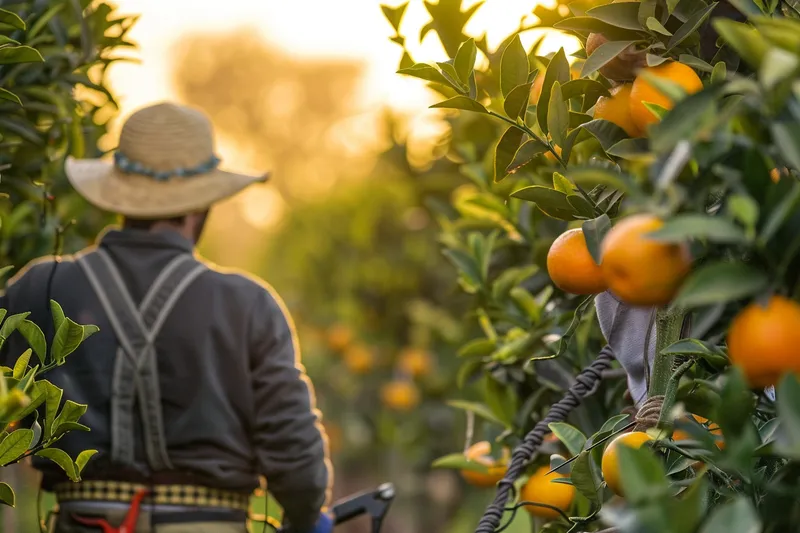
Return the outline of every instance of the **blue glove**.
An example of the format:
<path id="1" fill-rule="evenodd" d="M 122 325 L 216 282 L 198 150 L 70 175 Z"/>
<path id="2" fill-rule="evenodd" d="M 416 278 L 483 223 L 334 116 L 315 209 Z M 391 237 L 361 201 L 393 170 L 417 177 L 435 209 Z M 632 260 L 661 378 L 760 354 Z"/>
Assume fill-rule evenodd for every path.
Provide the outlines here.
<path id="1" fill-rule="evenodd" d="M 304 533 L 331 533 L 333 529 L 334 525 L 333 518 L 326 513 L 321 513 L 319 518 L 313 529 L 307 531 L 301 532 Z M 285 533 L 301 533 L 297 530 L 293 528 L 289 525 L 285 530 Z"/>

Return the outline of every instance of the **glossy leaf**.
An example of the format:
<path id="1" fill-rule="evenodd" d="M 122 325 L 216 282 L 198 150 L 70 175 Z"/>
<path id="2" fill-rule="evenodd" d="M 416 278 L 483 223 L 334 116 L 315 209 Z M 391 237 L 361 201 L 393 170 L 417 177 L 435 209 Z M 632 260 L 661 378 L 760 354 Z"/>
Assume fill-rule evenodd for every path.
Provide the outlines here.
<path id="1" fill-rule="evenodd" d="M 701 9 L 696 12 L 674 33 L 667 46 L 667 51 L 671 50 L 683 42 L 687 38 L 698 30 L 698 29 L 707 19 L 719 3 L 714 2 Z"/>
<path id="2" fill-rule="evenodd" d="M 73 461 L 65 451 L 55 448 L 46 448 L 36 452 L 35 455 L 49 459 L 60 467 L 67 475 L 71 481 L 75 482 L 80 481 L 80 477 L 77 472 Z"/>
<path id="3" fill-rule="evenodd" d="M 455 58 L 453 66 L 458 76 L 459 81 L 465 84 L 469 84 L 469 79 L 472 74 L 473 73 L 477 56 L 477 48 L 474 39 L 470 38 L 460 46 Z"/>
<path id="4" fill-rule="evenodd" d="M 762 530 L 762 524 L 757 512 L 748 498 L 742 495 L 737 497 L 734 501 L 723 504 L 713 510 L 710 515 L 708 520 L 701 529 L 699 533 L 760 533 Z"/>
<path id="5" fill-rule="evenodd" d="M 530 82 L 514 88 L 507 96 L 504 102 L 504 109 L 508 117 L 515 120 L 518 118 L 524 118 L 528 108 L 531 89 L 533 82 Z"/>
<path id="6" fill-rule="evenodd" d="M 513 174 L 532 161 L 539 155 L 548 151 L 549 147 L 545 144 L 535 139 L 527 141 L 519 147 L 512 160 L 506 169 L 506 174 Z"/>
<path id="7" fill-rule="evenodd" d="M 16 461 L 32 447 L 34 435 L 34 431 L 23 428 L 14 431 L 4 437 L 0 443 L 0 466 L 6 466 Z"/>
<path id="8" fill-rule="evenodd" d="M 570 68 L 563 47 L 554 56 L 551 60 L 546 71 L 541 93 L 539 101 L 549 103 L 552 86 L 557 82 L 561 85 L 566 84 L 571 79 Z M 539 126 L 546 135 L 548 132 L 548 121 L 549 105 L 537 105 L 537 119 Z"/>
<path id="9" fill-rule="evenodd" d="M 529 66 L 527 53 L 524 48 L 518 35 L 516 35 L 504 50 L 501 61 L 500 78 L 502 95 L 505 97 L 515 88 L 528 82 Z"/>
<path id="10" fill-rule="evenodd" d="M 535 203 L 540 210 L 548 216 L 560 220 L 573 220 L 576 213 L 567 200 L 567 195 L 561 192 L 552 189 L 548 187 L 536 186 L 530 186 L 515 191 L 511 196 Z"/>
<path id="11" fill-rule="evenodd" d="M 47 348 L 46 340 L 44 334 L 37 324 L 27 319 L 20 323 L 18 330 L 24 337 L 35 353 L 42 364 L 46 364 Z"/>
<path id="12" fill-rule="evenodd" d="M 15 494 L 12 488 L 9 484 L 4 482 L 0 482 L 0 504 L 2 504 L 11 507 L 15 507 Z"/>
<path id="13" fill-rule="evenodd" d="M 583 78 L 587 77 L 595 72 L 607 64 L 630 46 L 635 44 L 638 41 L 608 41 L 597 48 L 587 59 L 582 67 L 581 76 Z"/>
<path id="14" fill-rule="evenodd" d="M 572 455 L 577 455 L 582 452 L 586 443 L 586 437 L 580 430 L 569 424 L 562 422 L 555 422 L 553 423 L 547 424 L 551 431 L 564 445 Z"/>
<path id="15" fill-rule="evenodd" d="M 604 214 L 599 217 L 592 220 L 585 221 L 582 225 L 582 230 L 586 241 L 587 247 L 595 262 L 599 265 L 602 259 L 601 246 L 603 240 L 611 228 L 611 221 L 608 215 Z"/>
<path id="16" fill-rule="evenodd" d="M 480 103 L 466 96 L 456 96 L 445 101 L 429 106 L 433 108 L 457 109 L 487 114 L 488 110 Z"/>
<path id="17" fill-rule="evenodd" d="M 569 121 L 569 111 L 563 98 L 560 83 L 556 81 L 552 86 L 550 95 L 548 115 L 548 130 L 553 140 L 557 146 L 563 147 L 565 143 Z"/>
<path id="18" fill-rule="evenodd" d="M 725 217 L 694 214 L 678 215 L 667 220 L 659 230 L 647 234 L 647 238 L 664 242 L 680 243 L 692 239 L 701 239 L 723 244 L 733 244 L 746 242 L 747 238 L 743 231 L 731 221 Z"/>
<path id="19" fill-rule="evenodd" d="M 742 263 L 715 262 L 701 266 L 688 277 L 675 299 L 674 305 L 686 308 L 691 308 L 739 300 L 762 293 L 769 284 L 769 278 L 765 272 Z"/>
<path id="20" fill-rule="evenodd" d="M 494 160 L 494 183 L 502 181 L 509 174 L 507 169 L 513 161 L 522 141 L 524 133 L 518 128 L 511 126 L 505 132 L 500 139 L 495 149 Z"/>

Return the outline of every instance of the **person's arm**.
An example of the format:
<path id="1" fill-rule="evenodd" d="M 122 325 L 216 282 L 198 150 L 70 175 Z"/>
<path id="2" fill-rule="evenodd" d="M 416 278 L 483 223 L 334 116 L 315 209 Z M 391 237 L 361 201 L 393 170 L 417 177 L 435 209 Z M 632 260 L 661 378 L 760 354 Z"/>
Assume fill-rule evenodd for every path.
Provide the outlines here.
<path id="1" fill-rule="evenodd" d="M 267 489 L 283 507 L 285 516 L 296 532 L 312 531 L 322 508 L 329 504 L 332 472 L 327 452 L 327 441 L 315 404 L 313 388 L 300 363 L 300 358 L 293 326 L 287 313 L 276 296 L 266 292 L 249 318 L 254 336 L 251 342 L 251 363 L 255 408 L 255 446 L 261 473 L 267 478 Z"/>

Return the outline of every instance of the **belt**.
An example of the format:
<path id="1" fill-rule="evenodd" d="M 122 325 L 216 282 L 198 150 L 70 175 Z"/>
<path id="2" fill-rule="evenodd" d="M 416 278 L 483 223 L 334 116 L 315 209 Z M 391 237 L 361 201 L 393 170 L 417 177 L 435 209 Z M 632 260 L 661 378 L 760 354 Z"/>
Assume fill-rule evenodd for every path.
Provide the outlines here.
<path id="1" fill-rule="evenodd" d="M 150 494 L 141 502 L 146 505 L 172 505 L 248 511 L 250 494 L 239 492 L 194 485 L 157 485 L 149 486 L 134 483 L 99 480 L 88 480 L 77 483 L 62 483 L 54 486 L 54 492 L 58 502 L 94 501 L 130 503 L 138 492 L 149 489 Z"/>

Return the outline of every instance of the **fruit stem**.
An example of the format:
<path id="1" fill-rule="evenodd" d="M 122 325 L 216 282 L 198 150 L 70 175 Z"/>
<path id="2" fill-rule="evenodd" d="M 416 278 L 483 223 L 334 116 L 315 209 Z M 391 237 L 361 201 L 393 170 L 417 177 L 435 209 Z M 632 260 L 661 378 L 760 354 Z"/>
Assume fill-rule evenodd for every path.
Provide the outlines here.
<path id="1" fill-rule="evenodd" d="M 670 378 L 667 387 L 662 406 L 662 409 L 657 426 L 659 428 L 664 428 L 672 424 L 668 424 L 668 415 L 675 401 L 679 384 L 682 377 L 695 363 L 694 359 L 689 359 L 681 364 L 674 372 Z"/>
<path id="2" fill-rule="evenodd" d="M 656 318 L 656 341 L 655 354 L 649 389 L 649 396 L 663 396 L 667 394 L 668 385 L 673 373 L 674 363 L 674 355 L 662 354 L 662 351 L 680 339 L 685 313 L 684 309 L 676 308 L 662 308 L 657 311 Z M 665 402 L 662 413 L 672 408 Z"/>
<path id="3" fill-rule="evenodd" d="M 563 168 L 567 168 L 566 162 L 563 159 L 556 151 L 551 143 L 539 137 L 533 130 L 526 126 L 524 126 L 500 114 L 493 111 L 489 111 L 488 114 L 505 122 L 519 129 L 531 137 L 531 138 L 536 140 L 547 146 L 548 150 Z"/>

